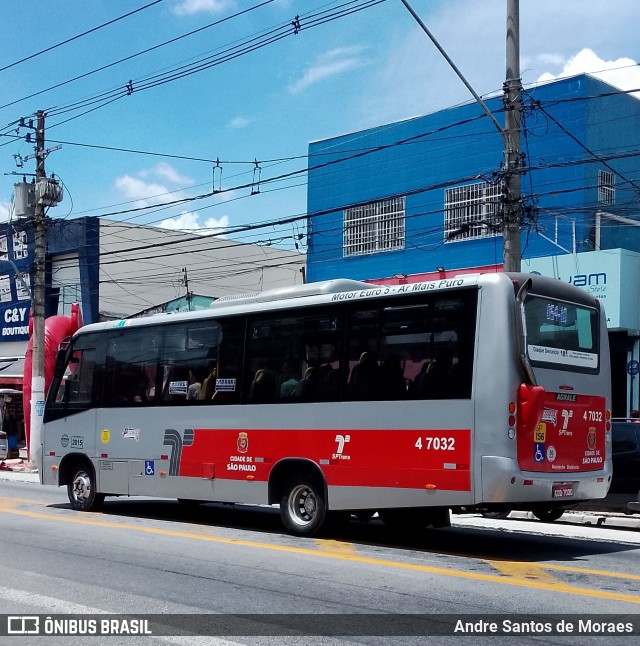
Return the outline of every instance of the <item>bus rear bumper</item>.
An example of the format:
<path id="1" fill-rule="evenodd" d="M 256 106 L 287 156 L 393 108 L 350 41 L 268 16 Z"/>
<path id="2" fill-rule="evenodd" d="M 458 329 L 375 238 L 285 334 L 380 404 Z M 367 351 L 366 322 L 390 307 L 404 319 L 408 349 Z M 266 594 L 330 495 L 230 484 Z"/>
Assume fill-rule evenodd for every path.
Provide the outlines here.
<path id="1" fill-rule="evenodd" d="M 477 502 L 490 503 L 505 503 L 514 506 L 523 503 L 550 502 L 569 505 L 582 501 L 604 498 L 607 494 L 611 479 L 611 469 L 610 465 L 604 469 L 590 472 L 556 473 L 527 472 L 521 471 L 515 459 L 496 456 L 482 456 L 482 500 Z"/>

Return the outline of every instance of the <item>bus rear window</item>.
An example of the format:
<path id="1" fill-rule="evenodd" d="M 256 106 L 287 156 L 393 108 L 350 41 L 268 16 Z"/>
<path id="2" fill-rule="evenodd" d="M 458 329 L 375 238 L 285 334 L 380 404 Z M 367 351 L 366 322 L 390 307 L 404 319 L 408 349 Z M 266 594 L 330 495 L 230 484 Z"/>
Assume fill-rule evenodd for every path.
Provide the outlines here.
<path id="1" fill-rule="evenodd" d="M 547 367 L 569 368 L 580 370 L 597 371 L 599 367 L 598 313 L 596 309 L 567 302 L 530 294 L 524 301 L 526 348 L 529 359 L 534 364 L 552 364 Z"/>

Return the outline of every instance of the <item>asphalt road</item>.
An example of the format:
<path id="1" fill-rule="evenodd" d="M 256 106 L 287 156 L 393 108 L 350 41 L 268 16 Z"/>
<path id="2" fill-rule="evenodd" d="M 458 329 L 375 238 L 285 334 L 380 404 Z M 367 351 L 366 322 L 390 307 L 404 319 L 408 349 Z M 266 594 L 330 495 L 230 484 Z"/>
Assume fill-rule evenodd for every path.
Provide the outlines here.
<path id="1" fill-rule="evenodd" d="M 371 614 L 361 631 L 383 635 L 384 627 L 395 628 L 405 614 L 416 615 L 433 630 L 434 623 L 478 617 L 491 621 L 505 616 L 521 623 L 546 613 L 555 621 L 573 617 L 592 618 L 612 614 L 638 622 L 640 618 L 640 532 L 635 528 L 570 523 L 564 519 L 551 525 L 526 518 L 497 521 L 474 516 L 455 516 L 453 528 L 428 532 L 415 536 L 393 534 L 376 520 L 366 524 L 356 522 L 316 539 L 300 539 L 283 532 L 277 509 L 208 505 L 189 510 L 172 500 L 108 499 L 103 513 L 79 513 L 70 509 L 64 490 L 0 478 L 0 556 L 2 563 L 0 598 L 5 613 L 56 615 L 163 617 L 167 620 L 187 613 L 194 628 L 204 618 L 245 614 L 283 615 L 275 629 L 285 632 L 306 620 L 325 614 L 321 625 L 343 630 L 344 615 L 352 622 Z M 95 637 L 88 643 L 273 644 L 425 644 L 426 636 L 371 635 L 331 636 L 243 636 L 219 634 L 207 636 L 145 636 Z M 507 637 L 473 637 L 473 643 L 576 643 L 576 637 L 519 634 Z M 4 637 L 1 643 L 86 644 L 87 636 L 43 637 Z M 243 623 L 265 633 L 263 619 L 247 623 Z M 459 637 L 432 637 L 439 643 L 457 642 Z M 629 643 L 626 637 L 607 637 L 607 643 Z M 582 643 L 602 637 L 579 637 Z"/>

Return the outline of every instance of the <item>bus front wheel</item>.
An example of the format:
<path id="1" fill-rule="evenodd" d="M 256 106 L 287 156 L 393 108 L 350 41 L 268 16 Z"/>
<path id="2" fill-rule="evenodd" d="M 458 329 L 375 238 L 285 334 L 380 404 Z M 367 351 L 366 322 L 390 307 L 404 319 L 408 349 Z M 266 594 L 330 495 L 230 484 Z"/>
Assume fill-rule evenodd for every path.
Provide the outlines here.
<path id="1" fill-rule="evenodd" d="M 280 504 L 280 512 L 283 523 L 288 531 L 298 536 L 309 536 L 315 534 L 321 527 L 325 520 L 327 512 L 323 494 L 320 486 L 310 479 L 300 478 L 288 482 L 284 489 Z"/>
<path id="2" fill-rule="evenodd" d="M 96 482 L 93 470 L 90 466 L 83 464 L 78 464 L 73 467 L 72 472 L 72 477 L 67 486 L 68 497 L 72 507 L 77 510 L 82 511 L 92 511 L 100 508 L 104 499 L 104 494 L 97 493 L 96 488 Z"/>

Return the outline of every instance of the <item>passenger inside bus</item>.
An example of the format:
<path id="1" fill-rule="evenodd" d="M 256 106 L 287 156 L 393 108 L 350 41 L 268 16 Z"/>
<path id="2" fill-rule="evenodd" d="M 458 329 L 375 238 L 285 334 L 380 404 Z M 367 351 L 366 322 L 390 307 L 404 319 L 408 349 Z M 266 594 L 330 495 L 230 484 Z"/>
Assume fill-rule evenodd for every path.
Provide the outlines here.
<path id="1" fill-rule="evenodd" d="M 341 372 L 328 363 L 321 367 L 321 399 L 324 401 L 334 401 L 339 399 L 341 382 Z"/>
<path id="2" fill-rule="evenodd" d="M 250 399 L 252 403 L 270 403 L 276 401 L 277 387 L 277 371 L 267 368 L 261 368 L 256 371 L 254 378 L 250 386 Z"/>
<path id="3" fill-rule="evenodd" d="M 189 400 L 199 400 L 201 392 L 202 384 L 201 370 L 198 368 L 189 369 L 188 375 L 188 379 L 189 385 L 188 384 L 186 399 Z"/>
<path id="4" fill-rule="evenodd" d="M 426 370 L 417 381 L 415 394 L 417 398 L 426 399 L 441 399 L 450 397 L 449 388 L 449 377 L 452 366 L 452 352 L 447 348 L 441 348 L 437 350 L 435 358 L 430 362 Z"/>
<path id="5" fill-rule="evenodd" d="M 302 385 L 301 380 L 290 362 L 285 362 L 282 372 L 280 389 L 279 393 L 280 399 L 285 399 L 298 398 L 301 393 Z"/>
<path id="6" fill-rule="evenodd" d="M 383 399 L 389 399 L 393 400 L 406 398 L 407 394 L 407 384 L 404 375 L 404 371 L 401 359 L 397 354 L 391 354 L 383 359 L 379 372 L 380 380 L 380 397 Z"/>
<path id="7" fill-rule="evenodd" d="M 217 364 L 216 362 L 211 362 L 207 375 L 203 380 L 200 392 L 200 400 L 210 400 L 214 399 L 216 392 Z"/>
<path id="8" fill-rule="evenodd" d="M 360 356 L 358 363 L 353 368 L 349 380 L 349 395 L 351 399 L 358 400 L 371 400 L 377 398 L 378 372 L 379 368 L 375 357 L 373 353 L 369 351 L 364 351 Z"/>
<path id="9" fill-rule="evenodd" d="M 305 401 L 317 401 L 319 396 L 320 377 L 320 373 L 318 368 L 314 366 L 309 366 L 306 370 L 301 385 L 300 397 Z"/>

